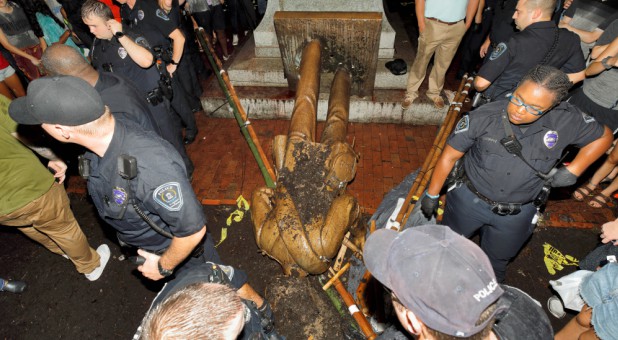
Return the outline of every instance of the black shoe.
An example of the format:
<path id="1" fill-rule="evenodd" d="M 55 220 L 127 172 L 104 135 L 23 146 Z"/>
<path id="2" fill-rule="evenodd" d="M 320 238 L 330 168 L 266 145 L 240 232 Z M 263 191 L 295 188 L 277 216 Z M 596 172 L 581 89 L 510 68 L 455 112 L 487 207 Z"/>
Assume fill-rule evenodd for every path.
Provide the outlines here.
<path id="1" fill-rule="evenodd" d="M 183 140 L 183 143 L 186 145 L 188 145 L 194 142 L 196 138 L 196 135 L 188 135 L 190 136 L 186 136 Z"/>

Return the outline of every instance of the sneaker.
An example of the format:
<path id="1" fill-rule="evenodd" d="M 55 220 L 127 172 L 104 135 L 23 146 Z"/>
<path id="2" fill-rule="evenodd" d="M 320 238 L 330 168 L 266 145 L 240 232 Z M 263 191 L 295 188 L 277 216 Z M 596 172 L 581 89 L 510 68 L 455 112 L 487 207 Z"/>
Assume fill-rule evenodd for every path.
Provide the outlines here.
<path id="1" fill-rule="evenodd" d="M 225 61 L 229 60 L 230 56 L 225 56 L 225 55 L 222 57 L 224 61 Z"/>
<path id="2" fill-rule="evenodd" d="M 547 302 L 547 307 L 550 313 L 554 316 L 559 319 L 563 318 L 566 314 L 566 313 L 563 306 L 561 301 L 558 297 L 554 295 L 549 298 Z"/>
<path id="3" fill-rule="evenodd" d="M 434 107 L 438 109 L 442 109 L 445 107 L 445 103 L 441 96 L 437 96 L 439 97 L 431 98 L 432 102 L 433 100 L 434 106 Z"/>
<path id="4" fill-rule="evenodd" d="M 96 250 L 100 257 L 100 265 L 96 268 L 90 273 L 84 274 L 87 279 L 91 281 L 96 281 L 101 275 L 106 266 L 111 254 L 109 247 L 105 244 L 101 244 Z"/>
<path id="5" fill-rule="evenodd" d="M 233 37 L 232 42 L 233 46 L 239 45 L 238 44 L 238 36 L 237 34 L 233 34 Z"/>

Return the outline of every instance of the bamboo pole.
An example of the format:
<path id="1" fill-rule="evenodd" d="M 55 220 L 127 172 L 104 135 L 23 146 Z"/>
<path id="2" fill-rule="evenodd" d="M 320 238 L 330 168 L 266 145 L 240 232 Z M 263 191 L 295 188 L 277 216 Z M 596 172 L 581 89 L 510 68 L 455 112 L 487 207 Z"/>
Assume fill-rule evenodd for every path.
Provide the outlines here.
<path id="1" fill-rule="evenodd" d="M 430 178 L 436 163 L 440 155 L 448 137 L 452 131 L 455 123 L 458 119 L 464 101 L 468 94 L 472 83 L 473 77 L 464 75 L 454 99 L 450 106 L 444 121 L 440 128 L 430 152 L 426 158 L 423 165 L 406 197 L 403 207 L 410 206 L 406 211 L 402 208 L 396 219 L 403 227 L 414 208 L 416 203 L 410 204 L 414 196 L 419 197 L 423 193 Z M 356 290 L 358 303 L 363 309 L 363 313 L 366 309 L 366 302 L 364 298 L 364 294 L 367 285 L 372 276 L 369 271 L 366 270 Z M 370 232 L 376 231 L 375 220 L 371 220 Z"/>
<path id="2" fill-rule="evenodd" d="M 473 78 L 465 75 L 462 79 L 455 97 L 454 101 L 450 106 L 444 121 L 441 125 L 431 149 L 424 162 L 407 196 L 403 206 L 410 208 L 401 210 L 397 216 L 397 220 L 403 226 L 409 215 L 417 203 L 411 204 L 414 196 L 421 197 L 417 195 L 420 189 L 421 194 L 425 190 L 426 186 L 444 146 L 446 140 L 450 134 L 455 123 L 458 120 L 463 102 L 468 92 L 466 87 L 465 95 L 463 92 L 467 82 L 470 85 Z"/>
<path id="3" fill-rule="evenodd" d="M 361 330 L 367 339 L 371 340 L 375 339 L 377 335 L 375 333 L 369 322 L 366 318 L 364 314 L 359 310 L 352 296 L 345 288 L 339 279 L 333 280 L 333 285 L 338 292 L 342 298 L 347 307 L 349 312 L 358 324 L 360 326 Z"/>
<path id="4" fill-rule="evenodd" d="M 233 86 L 230 81 L 229 77 L 215 53 L 213 48 L 203 29 L 199 28 L 196 35 L 201 46 L 208 58 L 212 68 L 219 82 L 220 87 L 223 91 L 244 136 L 256 160 L 264 178 L 267 186 L 271 188 L 275 188 L 275 182 L 276 176 L 259 142 L 259 140 L 248 120 L 247 115 L 242 106 Z"/>

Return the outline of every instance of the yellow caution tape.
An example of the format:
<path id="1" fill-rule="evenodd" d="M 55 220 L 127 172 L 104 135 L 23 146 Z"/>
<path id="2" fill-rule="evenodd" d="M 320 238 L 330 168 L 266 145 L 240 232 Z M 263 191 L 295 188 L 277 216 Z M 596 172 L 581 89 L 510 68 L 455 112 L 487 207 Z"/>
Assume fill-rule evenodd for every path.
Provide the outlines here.
<path id="1" fill-rule="evenodd" d="M 552 275 L 556 274 L 556 271 L 561 271 L 566 266 L 577 266 L 579 262 L 577 259 L 570 255 L 565 255 L 560 251 L 548 243 L 547 242 L 543 244 L 544 254 L 544 262 L 547 268 L 548 272 Z"/>
<path id="2" fill-rule="evenodd" d="M 223 242 L 227 237 L 227 228 L 232 225 L 233 222 L 241 222 L 245 215 L 245 212 L 249 210 L 250 206 L 249 202 L 241 195 L 236 199 L 237 205 L 237 209 L 231 213 L 228 217 L 226 221 L 226 227 L 223 227 L 221 231 L 221 238 L 219 242 L 214 246 L 217 246 Z"/>

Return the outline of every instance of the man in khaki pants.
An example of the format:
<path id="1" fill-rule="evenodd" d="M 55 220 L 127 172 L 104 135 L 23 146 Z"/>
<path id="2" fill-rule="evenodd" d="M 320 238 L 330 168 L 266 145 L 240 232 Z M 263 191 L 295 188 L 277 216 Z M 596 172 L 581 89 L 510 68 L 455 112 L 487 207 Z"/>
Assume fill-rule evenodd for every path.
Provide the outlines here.
<path id="1" fill-rule="evenodd" d="M 110 257 L 109 247 L 103 244 L 95 251 L 89 244 L 70 208 L 70 203 L 62 183 L 65 178 L 66 165 L 53 154 L 49 149 L 29 146 L 43 157 L 49 159 L 48 167 L 54 171 L 53 176 L 32 152 L 17 139 L 17 125 L 9 116 L 7 111 L 9 100 L 0 95 L 0 225 L 16 227 L 28 237 L 41 244 L 53 253 L 64 256 L 73 262 L 78 272 L 84 274 L 88 280 L 95 281 L 100 277 Z"/>
<path id="2" fill-rule="evenodd" d="M 418 90 L 425 77 L 428 63 L 435 52 L 433 67 L 429 79 L 429 87 L 426 94 L 433 102 L 436 108 L 441 109 L 446 105 L 440 94 L 443 88 L 446 72 L 456 52 L 462 37 L 473 21 L 480 0 L 417 0 L 415 6 L 419 29 L 419 36 L 417 54 L 409 73 L 406 95 L 402 105 L 403 109 L 409 108 L 413 101 L 419 97 Z"/>

